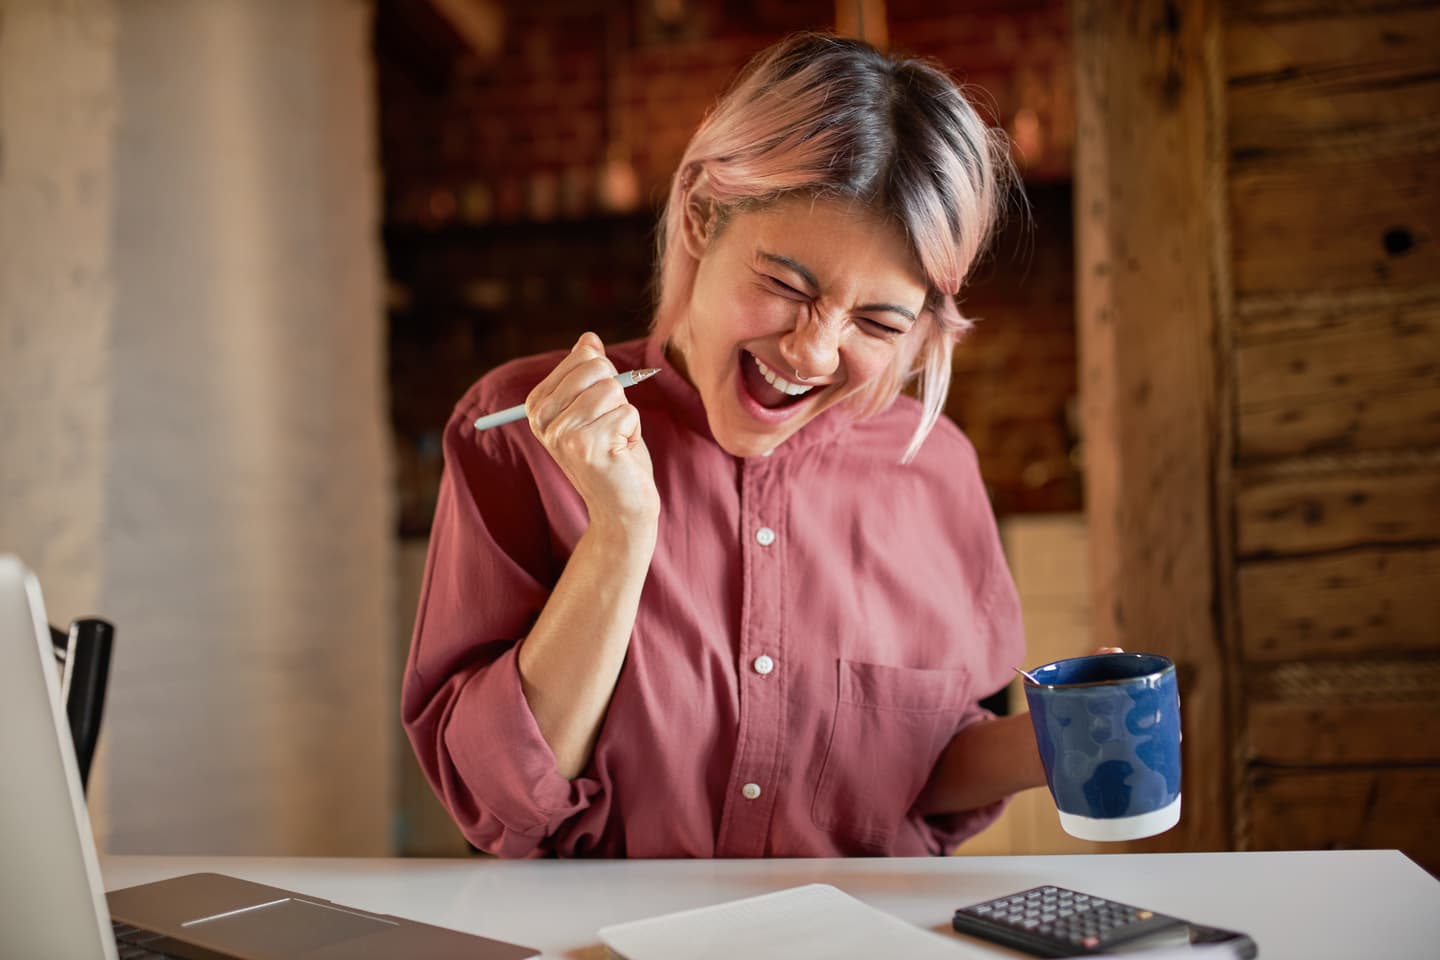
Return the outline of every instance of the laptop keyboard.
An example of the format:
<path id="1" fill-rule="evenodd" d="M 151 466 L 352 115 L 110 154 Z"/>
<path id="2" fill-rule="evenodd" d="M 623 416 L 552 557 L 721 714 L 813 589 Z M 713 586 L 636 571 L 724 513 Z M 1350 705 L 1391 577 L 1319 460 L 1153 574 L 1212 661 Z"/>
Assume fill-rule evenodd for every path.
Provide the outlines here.
<path id="1" fill-rule="evenodd" d="M 112 921 L 112 927 L 115 935 L 119 960 L 175 960 L 176 955 L 155 949 L 150 945 L 163 946 L 160 942 L 167 939 L 164 935 L 117 921 Z"/>

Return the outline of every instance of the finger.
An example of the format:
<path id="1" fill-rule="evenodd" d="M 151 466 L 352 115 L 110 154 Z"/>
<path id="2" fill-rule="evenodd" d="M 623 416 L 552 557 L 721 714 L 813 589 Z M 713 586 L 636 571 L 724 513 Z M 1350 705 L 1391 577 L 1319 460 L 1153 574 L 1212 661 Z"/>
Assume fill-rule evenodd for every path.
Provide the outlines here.
<path id="1" fill-rule="evenodd" d="M 545 396 L 535 392 L 527 400 L 527 412 L 537 431 L 542 434 L 554 429 L 563 412 L 582 394 L 596 385 L 608 381 L 619 390 L 619 384 L 615 380 L 616 370 L 612 362 L 602 354 L 597 356 L 592 356 L 574 363 Z"/>
<path id="2" fill-rule="evenodd" d="M 565 415 L 566 411 L 587 392 L 604 384 L 620 389 L 615 377 L 615 368 L 607 358 L 602 356 L 586 360 L 572 368 L 570 372 L 556 387 L 553 393 L 538 405 L 537 413 L 548 431 L 556 429 L 563 419 L 568 427 L 588 422 L 593 416 L 575 421 Z M 601 396 L 612 395 L 607 391 L 602 391 Z"/>
<path id="3" fill-rule="evenodd" d="M 583 386 L 550 421 L 547 428 L 547 434 L 554 435 L 591 428 L 599 420 L 617 408 L 626 405 L 625 393 L 612 374 L 606 375 L 602 374 Z M 588 366 L 577 370 L 574 375 L 578 379 L 583 372 L 590 372 Z M 567 383 L 557 393 L 557 397 L 571 384 L 567 378 Z M 582 382 L 577 379 L 576 386 Z"/>
<path id="4" fill-rule="evenodd" d="M 629 402 L 623 402 L 592 422 L 595 429 L 603 436 L 610 438 L 610 453 L 620 453 L 644 442 L 641 433 L 641 420 L 638 408 Z"/>
<path id="5" fill-rule="evenodd" d="M 603 344 L 595 334 L 587 331 L 578 339 L 569 352 L 531 392 L 546 395 L 550 394 L 576 366 L 591 359 L 604 356 Z"/>
<path id="6" fill-rule="evenodd" d="M 640 431 L 640 414 L 633 405 L 624 402 L 607 410 L 582 428 L 558 432 L 554 441 L 558 460 L 567 465 L 587 464 L 591 467 L 605 467 L 615 456 L 644 445 Z"/>
<path id="7" fill-rule="evenodd" d="M 526 399 L 527 412 L 533 413 L 536 404 L 541 403 L 554 392 L 559 385 L 577 366 L 589 360 L 604 356 L 604 346 L 599 337 L 592 332 L 587 331 L 578 339 L 569 352 L 530 392 Z"/>

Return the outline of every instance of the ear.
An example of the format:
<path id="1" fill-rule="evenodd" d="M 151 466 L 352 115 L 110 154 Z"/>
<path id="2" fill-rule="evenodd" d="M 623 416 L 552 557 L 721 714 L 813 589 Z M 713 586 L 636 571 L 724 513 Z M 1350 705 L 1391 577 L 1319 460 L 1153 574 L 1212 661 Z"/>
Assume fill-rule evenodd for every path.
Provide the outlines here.
<path id="1" fill-rule="evenodd" d="M 696 260 L 701 259 L 714 234 L 718 219 L 718 205 L 705 187 L 703 174 L 684 194 L 682 210 L 682 237 L 686 251 Z"/>

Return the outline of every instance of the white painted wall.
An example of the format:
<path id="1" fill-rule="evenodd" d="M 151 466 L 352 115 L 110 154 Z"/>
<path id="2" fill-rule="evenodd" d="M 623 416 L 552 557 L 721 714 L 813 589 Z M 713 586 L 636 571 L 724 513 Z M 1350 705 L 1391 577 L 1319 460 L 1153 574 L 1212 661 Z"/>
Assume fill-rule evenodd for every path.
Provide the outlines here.
<path id="1" fill-rule="evenodd" d="M 0 255 L 33 247 L 34 274 L 65 294 L 18 293 L 33 277 L 6 268 L 0 302 L 5 344 L 30 339 L 24 355 L 0 359 L 4 380 L 18 367 L 55 386 L 34 404 L 13 387 L 0 394 L 0 416 L 25 422 L 16 458 L 35 465 L 4 473 L 0 545 L 37 558 L 56 621 L 92 608 L 117 621 L 118 641 L 93 804 L 113 852 L 368 854 L 389 852 L 397 710 L 391 655 L 393 552 L 379 261 L 376 151 L 367 5 L 355 0 L 230 0 L 47 4 L 36 0 L 0 0 L 0 44 L 26 43 L 23 65 L 5 64 L 0 87 L 38 91 L 20 110 L 0 113 Z M 10 165 L 17 142 L 56 178 L 102 184 L 101 199 L 68 221 L 47 217 Z M 85 363 L 82 390 L 61 398 L 55 376 L 78 342 Z M 73 244 L 92 253 L 95 290 L 82 298 Z M 54 96 L 78 82 L 67 63 L 96 73 L 90 89 Z M 57 116 L 74 116 L 67 139 L 48 133 Z M 15 41 L 16 25 L 32 21 L 50 24 Z"/>
<path id="2" fill-rule="evenodd" d="M 51 610 L 68 618 L 96 608 L 103 565 L 97 546 L 102 532 L 108 418 L 105 411 L 113 305 L 110 229 L 112 221 L 113 175 L 111 159 L 118 110 L 113 0 L 60 5 L 39 0 L 0 0 L 0 550 L 20 550 L 41 576 Z"/>

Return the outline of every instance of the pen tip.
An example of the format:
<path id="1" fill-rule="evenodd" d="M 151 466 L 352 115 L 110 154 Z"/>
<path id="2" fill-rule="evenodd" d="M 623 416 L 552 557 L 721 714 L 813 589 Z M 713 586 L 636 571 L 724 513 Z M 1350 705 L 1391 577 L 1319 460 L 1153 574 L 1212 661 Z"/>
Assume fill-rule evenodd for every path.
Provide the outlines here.
<path id="1" fill-rule="evenodd" d="M 648 368 L 636 371 L 633 377 L 634 382 L 638 383 L 651 377 L 661 372 L 660 368 Z"/>

